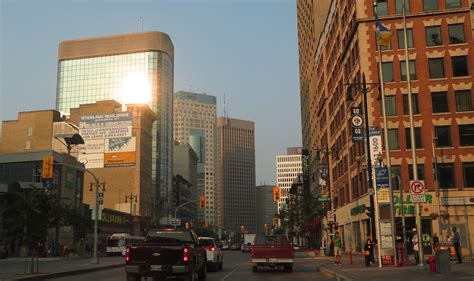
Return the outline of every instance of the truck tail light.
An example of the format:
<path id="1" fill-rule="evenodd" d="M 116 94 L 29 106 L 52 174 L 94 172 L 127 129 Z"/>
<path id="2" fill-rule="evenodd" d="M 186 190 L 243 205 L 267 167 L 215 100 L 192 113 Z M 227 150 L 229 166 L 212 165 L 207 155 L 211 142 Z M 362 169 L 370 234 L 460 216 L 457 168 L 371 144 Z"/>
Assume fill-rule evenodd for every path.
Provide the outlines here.
<path id="1" fill-rule="evenodd" d="M 251 256 L 255 255 L 254 254 L 254 249 L 252 246 L 250 249 Z"/>
<path id="2" fill-rule="evenodd" d="M 189 262 L 190 255 L 189 250 L 188 248 L 184 248 L 183 251 L 183 262 Z"/>
<path id="3" fill-rule="evenodd" d="M 130 249 L 128 246 L 125 250 L 125 261 L 127 264 L 130 263 Z"/>
<path id="4" fill-rule="evenodd" d="M 215 251 L 215 247 L 210 246 L 205 248 L 207 249 L 205 250 L 211 251 Z"/>

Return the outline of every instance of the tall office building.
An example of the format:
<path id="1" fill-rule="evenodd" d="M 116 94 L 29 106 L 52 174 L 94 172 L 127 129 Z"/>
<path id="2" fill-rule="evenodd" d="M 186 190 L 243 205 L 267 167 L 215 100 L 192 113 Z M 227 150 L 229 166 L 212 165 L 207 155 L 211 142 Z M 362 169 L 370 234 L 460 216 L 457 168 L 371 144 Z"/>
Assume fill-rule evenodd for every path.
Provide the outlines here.
<path id="1" fill-rule="evenodd" d="M 254 129 L 254 122 L 224 117 L 218 117 L 217 122 L 217 163 L 216 167 L 217 183 L 217 224 L 219 228 L 236 233 L 243 225 L 246 230 L 252 231 L 256 231 L 255 170 L 255 152 Z"/>
<path id="2" fill-rule="evenodd" d="M 195 199 L 197 204 L 201 195 L 206 197 L 206 205 L 205 209 L 198 209 L 198 223 L 206 223 L 209 225 L 215 225 L 215 193 L 215 152 L 216 104 L 216 97 L 209 95 L 180 91 L 175 94 L 174 105 L 174 138 L 177 142 L 190 144 L 198 156 L 197 191 Z"/>
<path id="3" fill-rule="evenodd" d="M 152 165 L 152 180 L 156 190 L 154 211 L 155 215 L 165 215 L 170 212 L 170 206 L 172 182 L 172 152 L 173 144 L 172 131 L 173 107 L 173 93 L 174 47 L 170 38 L 167 34 L 159 32 L 143 32 L 66 41 L 61 42 L 59 46 L 57 91 L 56 108 L 63 114 L 69 115 L 71 108 L 76 108 L 83 104 L 95 103 L 100 100 L 115 100 L 124 105 L 142 103 L 148 104 L 159 119 L 153 124 Z"/>
<path id="4" fill-rule="evenodd" d="M 302 147 L 292 147 L 287 149 L 287 155 L 278 155 L 276 158 L 277 185 L 280 190 L 280 200 L 278 203 L 278 211 L 286 204 L 286 200 L 288 199 L 291 186 L 292 183 L 298 175 L 302 173 Z"/>
<path id="5" fill-rule="evenodd" d="M 273 193 L 274 185 L 261 185 L 256 187 L 256 203 L 257 225 L 257 233 L 263 233 L 267 230 L 271 230 L 270 229 L 273 224 L 274 217 L 277 212 L 277 203 L 273 199 Z"/>

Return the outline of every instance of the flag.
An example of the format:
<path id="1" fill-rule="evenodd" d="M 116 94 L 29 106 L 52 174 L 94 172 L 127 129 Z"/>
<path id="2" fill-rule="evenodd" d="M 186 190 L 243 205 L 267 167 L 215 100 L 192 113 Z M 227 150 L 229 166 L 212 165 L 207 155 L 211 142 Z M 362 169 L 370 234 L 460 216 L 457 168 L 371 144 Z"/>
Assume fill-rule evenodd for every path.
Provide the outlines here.
<path id="1" fill-rule="evenodd" d="M 381 46 L 389 47 L 390 46 L 391 36 L 392 35 L 390 31 L 385 27 L 382 25 L 376 13 L 375 15 L 375 23 L 376 31 L 377 43 Z"/>

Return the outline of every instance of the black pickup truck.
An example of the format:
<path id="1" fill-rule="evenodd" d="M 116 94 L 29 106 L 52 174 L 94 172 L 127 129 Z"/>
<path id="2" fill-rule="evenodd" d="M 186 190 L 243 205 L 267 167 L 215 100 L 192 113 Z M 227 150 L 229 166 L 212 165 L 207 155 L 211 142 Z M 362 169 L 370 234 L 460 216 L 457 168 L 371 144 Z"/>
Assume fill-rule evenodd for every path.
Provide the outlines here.
<path id="1" fill-rule="evenodd" d="M 197 236 L 193 230 L 187 229 L 164 228 L 164 229 L 151 230 L 147 234 L 143 243 L 133 243 L 128 246 L 125 251 L 125 268 L 127 276 L 127 281 L 134 281 L 141 280 L 142 277 L 151 277 L 155 280 L 162 280 L 169 276 L 176 276 L 183 277 L 187 280 L 196 280 L 196 273 L 198 276 L 198 280 L 202 281 L 206 280 L 207 270 L 206 250 L 200 244 Z"/>

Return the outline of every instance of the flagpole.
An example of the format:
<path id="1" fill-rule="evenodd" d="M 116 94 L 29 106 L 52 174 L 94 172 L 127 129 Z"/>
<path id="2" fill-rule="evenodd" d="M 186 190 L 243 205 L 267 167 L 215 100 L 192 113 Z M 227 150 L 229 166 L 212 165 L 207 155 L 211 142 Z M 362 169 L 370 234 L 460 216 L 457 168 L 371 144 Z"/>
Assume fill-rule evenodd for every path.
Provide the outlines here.
<path id="1" fill-rule="evenodd" d="M 398 265 L 397 252 L 395 234 L 396 236 L 395 218 L 393 204 L 393 194 L 391 180 L 391 163 L 389 143 L 388 132 L 388 127 L 386 107 L 385 98 L 385 93 L 383 75 L 382 63 L 381 46 L 378 40 L 376 40 L 378 49 L 378 57 L 379 79 L 380 92 L 382 104 L 383 123 L 384 129 L 384 141 L 386 157 L 386 163 L 389 175 L 389 183 L 390 213 L 391 226 L 392 246 L 394 260 L 393 262 L 395 266 Z M 375 1 L 374 8 L 374 13 L 377 15 L 375 7 L 377 6 Z"/>
<path id="2" fill-rule="evenodd" d="M 416 153 L 415 132 L 413 113 L 412 100 L 411 82 L 411 78 L 409 64 L 408 42 L 407 37 L 406 14 L 405 0 L 402 0 L 402 8 L 403 26 L 404 40 L 405 62 L 407 80 L 408 94 L 409 119 L 410 123 L 410 137 L 412 156 L 412 162 L 413 176 L 414 180 L 418 180 L 417 165 Z M 424 260 L 423 246 L 421 243 L 422 228 L 421 225 L 421 216 L 420 203 L 416 203 L 416 224 L 418 240 L 419 252 L 419 261 L 418 266 L 420 269 L 424 269 Z"/>

